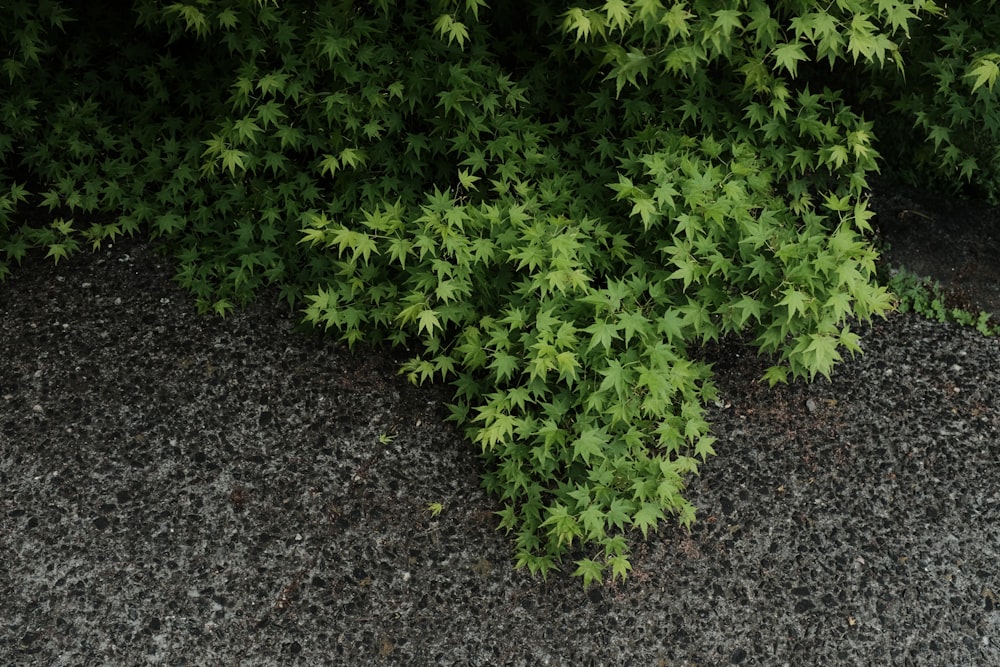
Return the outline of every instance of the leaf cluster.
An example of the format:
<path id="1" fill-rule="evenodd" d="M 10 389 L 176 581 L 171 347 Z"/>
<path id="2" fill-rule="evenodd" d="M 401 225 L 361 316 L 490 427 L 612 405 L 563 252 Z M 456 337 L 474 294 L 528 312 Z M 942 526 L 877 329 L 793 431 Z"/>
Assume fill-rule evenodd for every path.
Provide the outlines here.
<path id="1" fill-rule="evenodd" d="M 857 92 L 858 102 L 884 118 L 883 140 L 893 149 L 885 156 L 895 174 L 913 184 L 953 193 L 969 192 L 996 201 L 1000 198 L 1000 172 L 997 167 L 1000 154 L 1000 99 L 995 85 L 1000 74 L 1000 21 L 995 0 L 950 3 L 929 19 L 914 24 L 905 41 L 907 68 L 889 74 L 874 73 Z"/>

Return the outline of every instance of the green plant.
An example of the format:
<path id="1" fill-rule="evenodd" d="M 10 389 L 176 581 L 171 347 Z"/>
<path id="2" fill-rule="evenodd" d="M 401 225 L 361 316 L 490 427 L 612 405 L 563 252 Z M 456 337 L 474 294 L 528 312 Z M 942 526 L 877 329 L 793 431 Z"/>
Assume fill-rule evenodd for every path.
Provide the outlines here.
<path id="1" fill-rule="evenodd" d="M 454 157 L 449 189 L 436 187 L 412 208 L 390 199 L 354 217 L 315 215 L 303 232 L 303 241 L 335 252 L 341 278 L 308 297 L 307 320 L 338 331 L 349 343 L 380 330 L 395 344 L 418 342 L 424 352 L 403 366 L 413 380 L 450 379 L 457 389 L 452 415 L 491 462 L 485 485 L 505 502 L 500 525 L 515 532 L 518 564 L 545 574 L 571 549 L 594 544 L 574 564 L 586 583 L 628 574 L 627 528 L 646 533 L 671 513 L 690 526 L 695 509 L 681 496 L 685 478 L 715 451 L 701 405 L 714 398 L 709 366 L 688 359 L 687 346 L 749 329 L 762 350 L 780 355 L 766 376 L 771 383 L 829 373 L 841 350 L 859 351 L 848 319 L 882 313 L 891 305 L 888 292 L 873 283 L 875 253 L 863 239 L 870 215 L 862 198 L 866 173 L 876 166 L 870 126 L 833 91 L 793 83 L 800 58 L 780 54 L 779 22 L 756 4 L 757 30 L 738 34 L 711 12 L 662 14 L 654 22 L 631 10 L 536 12 L 539 22 L 557 15 L 574 42 L 522 67 L 527 99 L 562 100 L 554 109 L 505 108 L 484 126 L 501 130 L 486 141 L 509 137 L 508 152 L 484 152 L 459 113 L 453 125 L 465 150 Z M 473 45 L 491 39 L 475 24 L 462 34 Z M 492 93 L 466 85 L 460 96 L 476 103 Z M 530 122 L 531 136 L 511 130 Z M 553 62 L 568 68 L 562 80 Z M 813 34 L 806 23 L 797 37 Z"/>
<path id="2" fill-rule="evenodd" d="M 996 203 L 1000 195 L 1000 100 L 995 84 L 1000 74 L 1000 25 L 995 0 L 946 2 L 934 20 L 911 21 L 901 46 L 906 51 L 907 67 L 876 75 L 860 93 L 866 105 L 883 118 L 883 140 L 891 149 L 886 156 L 896 175 L 912 183 L 932 187 L 938 191 L 978 193 Z"/>
<path id="3" fill-rule="evenodd" d="M 948 296 L 938 282 L 926 277 L 922 277 L 903 268 L 893 271 L 887 283 L 888 288 L 895 294 L 898 300 L 898 311 L 902 313 L 913 312 L 927 318 L 941 322 L 953 322 L 961 325 L 974 327 L 977 331 L 986 336 L 1000 335 L 1000 325 L 990 313 L 982 310 L 977 314 L 962 308 L 949 306 Z"/>
<path id="4" fill-rule="evenodd" d="M 0 246 L 12 262 L 38 247 L 54 258 L 128 234 L 145 233 L 178 259 L 178 281 L 194 293 L 199 309 L 223 315 L 270 286 L 315 325 L 349 342 L 387 343 L 417 351 L 402 369 L 413 381 L 444 381 L 455 387 L 451 415 L 490 463 L 483 483 L 501 501 L 500 526 L 513 533 L 517 563 L 543 575 L 570 558 L 585 583 L 628 575 L 630 530 L 646 535 L 669 515 L 690 527 L 696 511 L 683 495 L 685 481 L 715 450 L 703 406 L 715 398 L 710 366 L 690 353 L 701 344 L 728 335 L 746 335 L 775 360 L 763 378 L 771 383 L 830 374 L 844 354 L 861 351 L 851 324 L 889 311 L 893 296 L 877 281 L 866 197 L 867 175 L 878 168 L 877 115 L 919 110 L 898 76 L 913 70 L 908 47 L 919 57 L 957 12 L 926 0 L 792 0 L 537 2 L 288 0 L 202 0 L 164 4 L 149 0 L 65 9 L 57 2 L 13 0 L 0 5 L 4 103 L 0 107 Z M 977 56 L 951 64 L 972 87 L 971 113 L 989 117 L 994 58 L 977 42 Z M 972 126 L 952 118 L 955 140 L 966 141 Z M 986 19 L 974 40 L 987 40 L 998 21 Z M 951 89 L 926 103 L 945 104 Z"/>

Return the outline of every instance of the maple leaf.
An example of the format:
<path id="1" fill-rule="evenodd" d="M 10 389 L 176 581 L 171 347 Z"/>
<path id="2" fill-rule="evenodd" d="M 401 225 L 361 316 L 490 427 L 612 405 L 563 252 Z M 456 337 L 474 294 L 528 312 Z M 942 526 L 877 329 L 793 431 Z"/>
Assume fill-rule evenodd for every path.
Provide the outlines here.
<path id="1" fill-rule="evenodd" d="M 576 560 L 577 568 L 574 572 L 574 576 L 582 576 L 585 588 L 594 582 L 603 583 L 603 568 L 601 564 L 591 559 Z"/>
<path id="2" fill-rule="evenodd" d="M 603 449 L 607 442 L 607 434 L 598 429 L 591 429 L 583 432 L 572 444 L 574 457 L 581 459 L 589 466 L 591 457 L 600 458 L 604 458 Z"/>
<path id="3" fill-rule="evenodd" d="M 648 532 L 651 527 L 655 530 L 659 522 L 665 518 L 662 509 L 658 504 L 650 502 L 643 502 L 639 510 L 632 517 L 633 524 L 641 530 L 644 538 L 648 538 Z"/>

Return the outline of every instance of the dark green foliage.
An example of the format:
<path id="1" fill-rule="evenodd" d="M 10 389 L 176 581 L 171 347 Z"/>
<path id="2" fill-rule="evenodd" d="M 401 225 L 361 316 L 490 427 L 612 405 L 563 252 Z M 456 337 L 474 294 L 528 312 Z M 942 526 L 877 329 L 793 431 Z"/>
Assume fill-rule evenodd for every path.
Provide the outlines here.
<path id="1" fill-rule="evenodd" d="M 912 183 L 931 187 L 938 191 L 970 191 L 996 202 L 1000 196 L 1000 90 L 993 87 L 1000 73 L 1000 9 L 995 0 L 948 2 L 945 10 L 932 20 L 913 21 L 903 44 L 907 67 L 878 73 L 870 85 L 859 90 L 866 105 L 881 116 L 880 135 L 888 148 L 886 158 L 894 172 Z"/>
<path id="2" fill-rule="evenodd" d="M 314 324 L 351 343 L 383 341 L 418 351 L 402 370 L 415 381 L 440 380 L 455 386 L 452 415 L 491 464 L 484 483 L 504 503 L 500 525 L 514 533 L 518 563 L 543 574 L 575 552 L 575 572 L 588 582 L 629 572 L 627 530 L 647 533 L 669 514 L 690 526 L 696 511 L 682 496 L 685 478 L 715 451 L 702 406 L 714 398 L 710 367 L 689 357 L 689 348 L 728 334 L 747 335 L 775 359 L 767 381 L 829 374 L 844 353 L 861 350 L 849 323 L 886 312 L 892 297 L 877 283 L 864 188 L 878 160 L 875 122 L 859 111 L 868 107 L 888 116 L 927 113 L 952 132 L 950 142 L 926 144 L 959 164 L 984 146 L 955 104 L 992 123 L 989 21 L 982 16 L 977 56 L 957 49 L 954 86 L 930 93 L 903 85 L 911 44 L 918 54 L 960 20 L 925 1 L 759 2 L 508 2 L 489 7 L 481 0 L 406 2 L 222 0 L 167 4 L 146 0 L 68 13 L 57 3 L 17 1 L 0 5 L 0 42 L 5 50 L 0 129 L 0 247 L 9 263 L 37 246 L 54 258 L 134 232 L 160 239 L 178 258 L 178 280 L 195 294 L 200 308 L 222 314 L 273 285 Z M 992 178 L 983 161 L 964 175 Z M 917 149 L 914 167 L 938 164 Z"/>

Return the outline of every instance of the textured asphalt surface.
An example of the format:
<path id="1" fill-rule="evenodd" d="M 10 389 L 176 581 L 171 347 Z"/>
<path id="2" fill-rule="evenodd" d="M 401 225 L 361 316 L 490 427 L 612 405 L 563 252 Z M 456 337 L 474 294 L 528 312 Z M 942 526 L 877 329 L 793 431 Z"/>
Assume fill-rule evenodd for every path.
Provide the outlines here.
<path id="1" fill-rule="evenodd" d="M 920 277 L 927 277 L 941 284 L 948 308 L 956 307 L 975 313 L 982 311 L 990 312 L 996 321 L 1000 321 L 1000 206 L 990 206 L 984 201 L 941 197 L 907 188 L 892 187 L 886 189 L 887 194 L 874 198 L 874 204 L 882 239 L 888 241 L 883 253 L 883 261 L 890 267 L 903 267 Z"/>
<path id="2" fill-rule="evenodd" d="M 656 667 L 727 665 L 838 665 L 1000 666 L 1000 343 L 954 326 L 895 315 L 863 332 L 865 355 L 840 366 L 831 380 L 772 389 L 753 383 L 767 365 L 737 343 L 706 351 L 716 362 L 721 403 L 712 409 L 718 453 L 689 484 L 688 496 L 700 510 L 691 535 L 667 523 L 645 543 L 636 538 L 631 579 L 584 590 L 578 579 L 557 572 L 544 581 L 512 569 L 509 541 L 495 529 L 497 504 L 480 490 L 477 452 L 443 422 L 447 390 L 411 387 L 395 375 L 393 358 L 379 351 L 348 351 L 328 338 L 296 332 L 296 317 L 267 302 L 223 320 L 196 315 L 190 298 L 172 285 L 169 263 L 139 244 L 125 244 L 58 263 L 30 259 L 0 291 L 0 665 L 642 665 Z"/>

